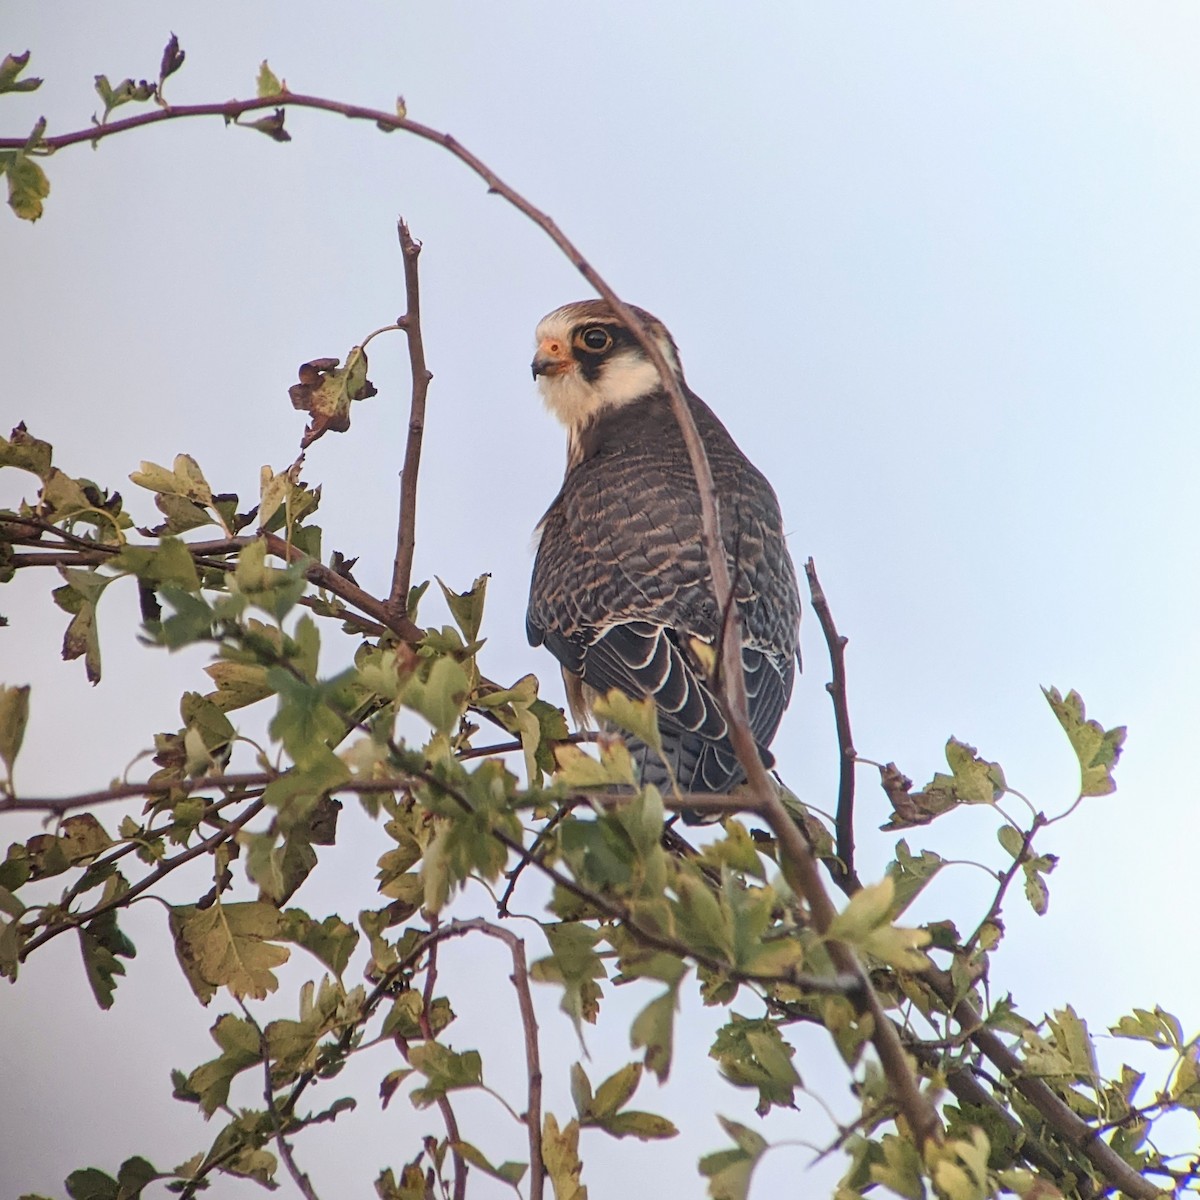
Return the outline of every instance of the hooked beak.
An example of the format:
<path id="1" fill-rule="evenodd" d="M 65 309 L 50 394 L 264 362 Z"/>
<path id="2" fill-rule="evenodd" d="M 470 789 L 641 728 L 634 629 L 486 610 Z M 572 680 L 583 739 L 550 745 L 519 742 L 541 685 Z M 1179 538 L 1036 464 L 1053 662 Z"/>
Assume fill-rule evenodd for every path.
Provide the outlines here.
<path id="1" fill-rule="evenodd" d="M 531 365 L 533 378 L 537 380 L 538 376 L 554 377 L 568 371 L 574 364 L 568 348 L 562 342 L 552 339 L 547 339 L 540 343 Z"/>

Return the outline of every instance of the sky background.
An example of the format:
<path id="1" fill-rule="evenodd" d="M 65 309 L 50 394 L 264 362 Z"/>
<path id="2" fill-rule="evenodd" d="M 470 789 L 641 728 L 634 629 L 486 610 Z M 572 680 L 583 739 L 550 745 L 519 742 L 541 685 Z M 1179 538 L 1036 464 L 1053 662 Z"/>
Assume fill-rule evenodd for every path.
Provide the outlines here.
<path id="1" fill-rule="evenodd" d="M 1097 1033 L 1135 1005 L 1162 1004 L 1197 1029 L 1195 756 L 1200 660 L 1196 615 L 1200 338 L 1200 11 L 1188 4 L 721 4 L 216 3 L 0 3 L 0 54 L 31 49 L 40 92 L 0 98 L 2 132 L 22 136 L 45 114 L 51 134 L 85 126 L 97 106 L 92 77 L 153 76 L 172 29 L 189 57 L 167 91 L 176 104 L 251 95 L 262 58 L 295 90 L 389 109 L 401 93 L 413 118 L 449 131 L 558 222 L 623 298 L 654 311 L 675 334 L 689 379 L 777 488 L 797 563 L 813 555 L 848 649 L 851 709 L 858 752 L 927 781 L 950 734 L 979 746 L 1048 815 L 1068 807 L 1078 786 L 1075 759 L 1038 687 L 1077 688 L 1100 723 L 1131 728 L 1115 796 L 1093 799 L 1037 842 L 1061 858 L 1042 920 L 1013 898 L 991 982 L 1032 1018 L 1069 1000 Z M 54 443 L 59 466 L 123 490 L 142 521 L 154 510 L 125 480 L 141 461 L 193 454 L 216 489 L 256 496 L 259 466 L 289 464 L 304 422 L 286 397 L 299 362 L 344 352 L 404 308 L 396 216 L 422 240 L 423 327 L 432 371 L 415 573 L 460 587 L 491 571 L 483 669 L 498 681 L 537 672 L 549 697 L 562 699 L 555 665 L 523 639 L 532 532 L 562 477 L 563 435 L 540 405 L 528 368 L 537 319 L 590 291 L 542 234 L 436 146 L 324 114 L 289 111 L 290 145 L 211 120 L 162 125 L 55 156 L 44 220 L 0 219 L 0 419 Z M 121 922 L 140 949 L 109 1013 L 97 1011 L 68 937 L 30 958 L 16 987 L 0 986 L 0 1195 L 59 1194 L 66 1171 L 143 1153 L 165 1168 L 205 1146 L 210 1130 L 171 1097 L 167 1072 L 214 1056 L 207 1029 L 228 1002 L 200 1009 L 176 969 L 160 905 L 140 904 Z M 21 577 L 0 594 L 0 683 L 33 683 L 33 712 L 16 780 L 27 795 L 101 787 L 176 719 L 179 691 L 206 685 L 201 653 L 166 656 L 135 645 L 133 588 L 111 589 L 100 612 L 106 678 L 95 690 L 57 655 L 66 618 L 48 600 L 55 579 Z M 313 446 L 304 477 L 324 485 L 325 548 L 359 556 L 358 581 L 387 592 L 408 395 L 404 338 L 372 344 L 376 398 L 355 406 L 352 431 Z M 688 1006 L 668 1087 L 644 1083 L 637 1102 L 680 1123 L 681 1138 L 652 1147 L 585 1136 L 585 1179 L 596 1198 L 657 1188 L 701 1198 L 696 1157 L 727 1144 L 711 1112 L 752 1120 L 752 1097 L 723 1085 L 704 1052 L 724 1015 Z M 381 1048 L 317 1097 L 359 1093 L 359 1112 L 299 1138 L 296 1154 L 322 1196 L 361 1195 L 437 1121 L 400 1100 L 380 1114 L 374 1086 L 395 1063 Z M 783 776 L 807 801 L 832 807 L 837 768 L 824 647 L 810 610 L 801 629 L 806 667 L 775 745 Z M 443 954 L 447 991 L 467 991 L 450 1043 L 488 1049 L 498 1021 L 516 1021 L 503 957 L 465 943 Z M 318 914 L 367 907 L 383 834 L 348 804 L 336 852 L 295 901 Z M 908 836 L 911 846 L 1003 866 L 992 813 L 971 809 Z M 751 1195 L 827 1194 L 839 1166 L 795 1145 L 767 1156 Z M 550 1109 L 569 1117 L 566 1076 L 579 1050 L 549 988 L 538 989 Z M 980 870 L 945 871 L 915 916 L 976 924 L 991 895 Z M 587 1040 L 593 1081 L 626 1062 L 628 1019 L 650 995 L 614 995 Z M 875 879 L 891 854 L 884 797 L 863 767 L 858 812 L 861 873 Z M 804 1034 L 797 1063 L 808 1084 L 845 1117 L 847 1076 L 818 1036 Z M 459 1117 L 495 1161 L 523 1151 L 492 1100 L 465 1099 Z M 773 1115 L 766 1134 L 825 1146 L 835 1133 L 819 1103 L 801 1094 L 799 1113 Z M 520 1103 L 520 1046 L 498 1045 L 485 1059 L 485 1075 Z M 283 973 L 284 1014 L 315 965 L 298 952 Z M 35 820 L 0 819 L 4 843 L 37 832 Z M 218 1179 L 214 1196 L 251 1195 L 255 1187 Z M 194 875 L 167 894 L 180 901 L 203 886 Z M 473 1175 L 473 1196 L 510 1194 Z M 0 505 L 16 502 L 14 482 L 0 476 Z"/>

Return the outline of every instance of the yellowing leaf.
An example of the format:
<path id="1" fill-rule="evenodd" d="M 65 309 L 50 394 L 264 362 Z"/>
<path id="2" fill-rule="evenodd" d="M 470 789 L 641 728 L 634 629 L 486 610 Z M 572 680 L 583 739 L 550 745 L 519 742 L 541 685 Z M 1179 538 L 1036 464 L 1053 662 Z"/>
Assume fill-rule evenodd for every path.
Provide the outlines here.
<path id="1" fill-rule="evenodd" d="M 596 1126 L 612 1136 L 619 1138 L 631 1136 L 643 1141 L 659 1140 L 677 1136 L 678 1128 L 666 1118 L 656 1114 L 635 1110 L 626 1110 L 596 1121 Z"/>
<path id="2" fill-rule="evenodd" d="M 560 1131 L 557 1121 L 552 1113 L 546 1113 L 543 1127 L 543 1159 L 553 1187 L 555 1200 L 587 1200 L 587 1189 L 580 1181 L 583 1165 L 578 1154 L 578 1147 L 580 1127 L 576 1120 L 572 1120 Z"/>
<path id="3" fill-rule="evenodd" d="M 830 925 L 827 936 L 857 946 L 873 930 L 889 918 L 894 896 L 894 883 L 890 876 L 876 884 L 864 886 L 852 896 L 846 909 L 836 915 Z"/>
<path id="4" fill-rule="evenodd" d="M 925 1200 L 925 1187 L 921 1178 L 921 1160 L 915 1145 L 909 1140 L 890 1134 L 885 1134 L 881 1142 L 884 1158 L 884 1163 L 871 1163 L 869 1170 L 870 1179 L 887 1187 L 892 1191 L 910 1200 Z"/>
<path id="5" fill-rule="evenodd" d="M 256 81 L 256 97 L 261 98 L 269 98 L 280 94 L 286 91 L 286 86 L 282 84 L 269 67 L 268 63 L 265 59 L 261 62 Z"/>
<path id="6" fill-rule="evenodd" d="M 16 687 L 0 685 L 0 759 L 4 764 L 7 776 L 11 780 L 13 765 L 22 744 L 28 718 L 30 687 L 26 685 Z"/>
<path id="7" fill-rule="evenodd" d="M 1072 690 L 1063 698 L 1057 688 L 1043 688 L 1043 693 L 1065 731 L 1077 756 L 1081 771 L 1080 796 L 1106 795 L 1116 790 L 1116 783 L 1111 773 L 1119 758 L 1127 734 L 1123 725 L 1106 731 L 1096 721 L 1087 719 L 1084 703 L 1078 693 Z"/>
<path id="8" fill-rule="evenodd" d="M 890 918 L 894 900 L 894 880 L 888 875 L 880 883 L 864 887 L 851 898 L 847 908 L 834 917 L 826 936 L 853 945 L 901 970 L 919 970 L 927 965 L 927 959 L 918 949 L 929 942 L 929 933 L 924 930 L 898 927 L 891 924 Z"/>
<path id="9" fill-rule="evenodd" d="M 661 753 L 662 743 L 657 721 L 657 709 L 653 700 L 648 697 L 637 701 L 618 689 L 612 689 L 604 696 L 597 698 L 593 706 L 596 716 L 635 736 L 647 745 Z"/>
<path id="10" fill-rule="evenodd" d="M 993 1193 L 989 1184 L 987 1165 L 990 1148 L 989 1140 L 981 1128 L 975 1127 L 970 1130 L 971 1140 L 960 1139 L 948 1140 L 943 1145 L 930 1144 L 928 1158 L 933 1179 L 941 1195 L 948 1200 L 984 1200 Z"/>
<path id="11" fill-rule="evenodd" d="M 35 221 L 43 215 L 44 207 L 42 202 L 50 193 L 50 183 L 40 165 L 33 159 L 18 150 L 0 154 L 0 168 L 8 179 L 8 204 L 18 218 Z"/>
<path id="12" fill-rule="evenodd" d="M 556 778 L 568 787 L 582 789 L 620 785 L 632 787 L 634 782 L 632 762 L 627 749 L 610 745 L 602 748 L 600 762 L 586 753 L 578 746 L 572 743 L 564 743 L 554 746 L 554 754 L 558 767 Z"/>
<path id="13" fill-rule="evenodd" d="M 272 969 L 289 960 L 290 951 L 270 940 L 284 935 L 283 915 L 270 904 L 259 902 L 222 903 L 218 900 L 208 909 L 186 906 L 172 907 L 170 922 L 179 961 L 197 997 L 206 1005 L 220 986 L 226 986 L 234 997 L 263 998 L 279 986 Z"/>

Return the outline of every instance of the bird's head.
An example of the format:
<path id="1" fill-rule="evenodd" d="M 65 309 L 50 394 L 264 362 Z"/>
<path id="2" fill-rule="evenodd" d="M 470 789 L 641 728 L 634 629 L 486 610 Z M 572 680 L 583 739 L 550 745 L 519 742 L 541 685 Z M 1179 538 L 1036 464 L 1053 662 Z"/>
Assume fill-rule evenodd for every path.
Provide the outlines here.
<path id="1" fill-rule="evenodd" d="M 634 403 L 659 391 L 662 385 L 657 369 L 633 334 L 604 300 L 590 300 L 565 305 L 544 317 L 536 329 L 537 348 L 531 368 L 547 407 L 565 424 L 573 437 L 603 412 Z M 680 382 L 683 378 L 678 353 L 670 333 L 659 320 L 642 309 L 633 309 Z"/>

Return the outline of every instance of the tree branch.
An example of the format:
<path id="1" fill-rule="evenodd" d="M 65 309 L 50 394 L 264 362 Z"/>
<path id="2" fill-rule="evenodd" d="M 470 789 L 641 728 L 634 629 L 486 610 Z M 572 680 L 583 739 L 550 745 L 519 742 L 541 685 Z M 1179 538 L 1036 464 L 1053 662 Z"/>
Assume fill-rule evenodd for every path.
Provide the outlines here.
<path id="1" fill-rule="evenodd" d="M 964 951 L 968 958 L 972 955 L 986 925 L 994 920 L 999 916 L 1006 893 L 1016 875 L 1021 869 L 1027 858 L 1034 836 L 1046 823 L 1043 814 L 1037 813 L 1031 828 L 1024 834 L 1021 849 L 1010 866 L 1000 878 L 998 890 L 991 905 L 964 946 Z"/>
<path id="2" fill-rule="evenodd" d="M 148 875 L 119 896 L 88 911 L 51 926 L 22 946 L 18 953 L 19 960 L 24 961 L 30 953 L 67 930 L 77 928 L 112 910 L 125 907 L 133 900 L 180 866 L 210 851 L 233 836 L 263 808 L 263 800 L 255 800 L 242 814 L 224 825 L 213 834 L 171 858 L 164 861 Z"/>
<path id="3" fill-rule="evenodd" d="M 460 1147 L 461 1137 L 456 1116 L 448 1096 L 443 1093 L 436 1099 L 445 1124 L 455 1171 L 453 1200 L 465 1200 L 468 1166 L 462 1155 Z M 435 913 L 432 918 L 431 939 L 428 945 L 429 956 L 425 982 L 422 994 L 422 1005 L 418 1020 L 422 1035 L 426 1042 L 436 1041 L 429 1018 L 437 976 L 437 961 L 438 945 L 442 935 L 437 925 L 437 917 Z"/>
<path id="4" fill-rule="evenodd" d="M 528 1099 L 524 1122 L 527 1126 L 530 1157 L 530 1187 L 529 1200 L 543 1200 L 545 1170 L 542 1153 L 541 1130 L 542 1074 L 540 1064 L 537 1022 L 528 981 L 529 975 L 523 940 L 512 933 L 480 918 L 469 920 L 452 922 L 450 928 L 452 934 L 464 933 L 476 930 L 504 942 L 508 947 L 513 961 L 513 973 L 510 977 L 516 991 L 524 1034 L 528 1082 Z"/>
<path id="5" fill-rule="evenodd" d="M 403 255 L 407 311 L 397 322 L 407 334 L 412 381 L 410 414 L 401 484 L 401 500 L 396 553 L 388 606 L 396 615 L 406 617 L 415 547 L 415 527 L 418 476 L 424 428 L 426 397 L 432 375 L 426 367 L 420 319 L 420 299 L 418 265 L 421 243 L 413 239 L 406 223 L 401 219 L 398 223 L 398 234 Z"/>
<path id="6" fill-rule="evenodd" d="M 839 635 L 811 556 L 804 565 L 814 611 L 823 632 L 830 659 L 832 679 L 826 686 L 832 699 L 839 750 L 839 783 L 835 825 L 837 858 L 842 866 L 827 863 L 836 885 L 848 894 L 856 893 L 862 886 L 855 869 L 854 812 L 856 755 L 851 732 L 846 684 L 845 649 L 848 639 Z"/>
<path id="7" fill-rule="evenodd" d="M 310 1179 L 299 1167 L 294 1158 L 290 1145 L 285 1136 L 287 1118 L 281 1115 L 275 1102 L 273 1082 L 271 1076 L 271 1058 L 266 1034 L 252 1015 L 245 1003 L 241 1000 L 240 1005 L 246 1019 L 258 1033 L 265 1078 L 264 1099 L 274 1130 L 275 1141 L 285 1166 L 305 1200 L 319 1200 Z"/>
<path id="8" fill-rule="evenodd" d="M 956 989 L 948 973 L 932 967 L 921 976 L 952 1011 L 955 1020 L 970 1033 L 970 1040 L 1001 1072 L 1012 1086 L 1025 1097 L 1057 1135 L 1085 1156 L 1112 1185 L 1136 1200 L 1161 1200 L 1162 1192 L 1126 1162 L 1040 1078 L 1030 1074 L 1018 1056 L 1006 1046 L 996 1033 L 984 1026 L 980 1015 L 968 999 L 955 999 Z"/>

